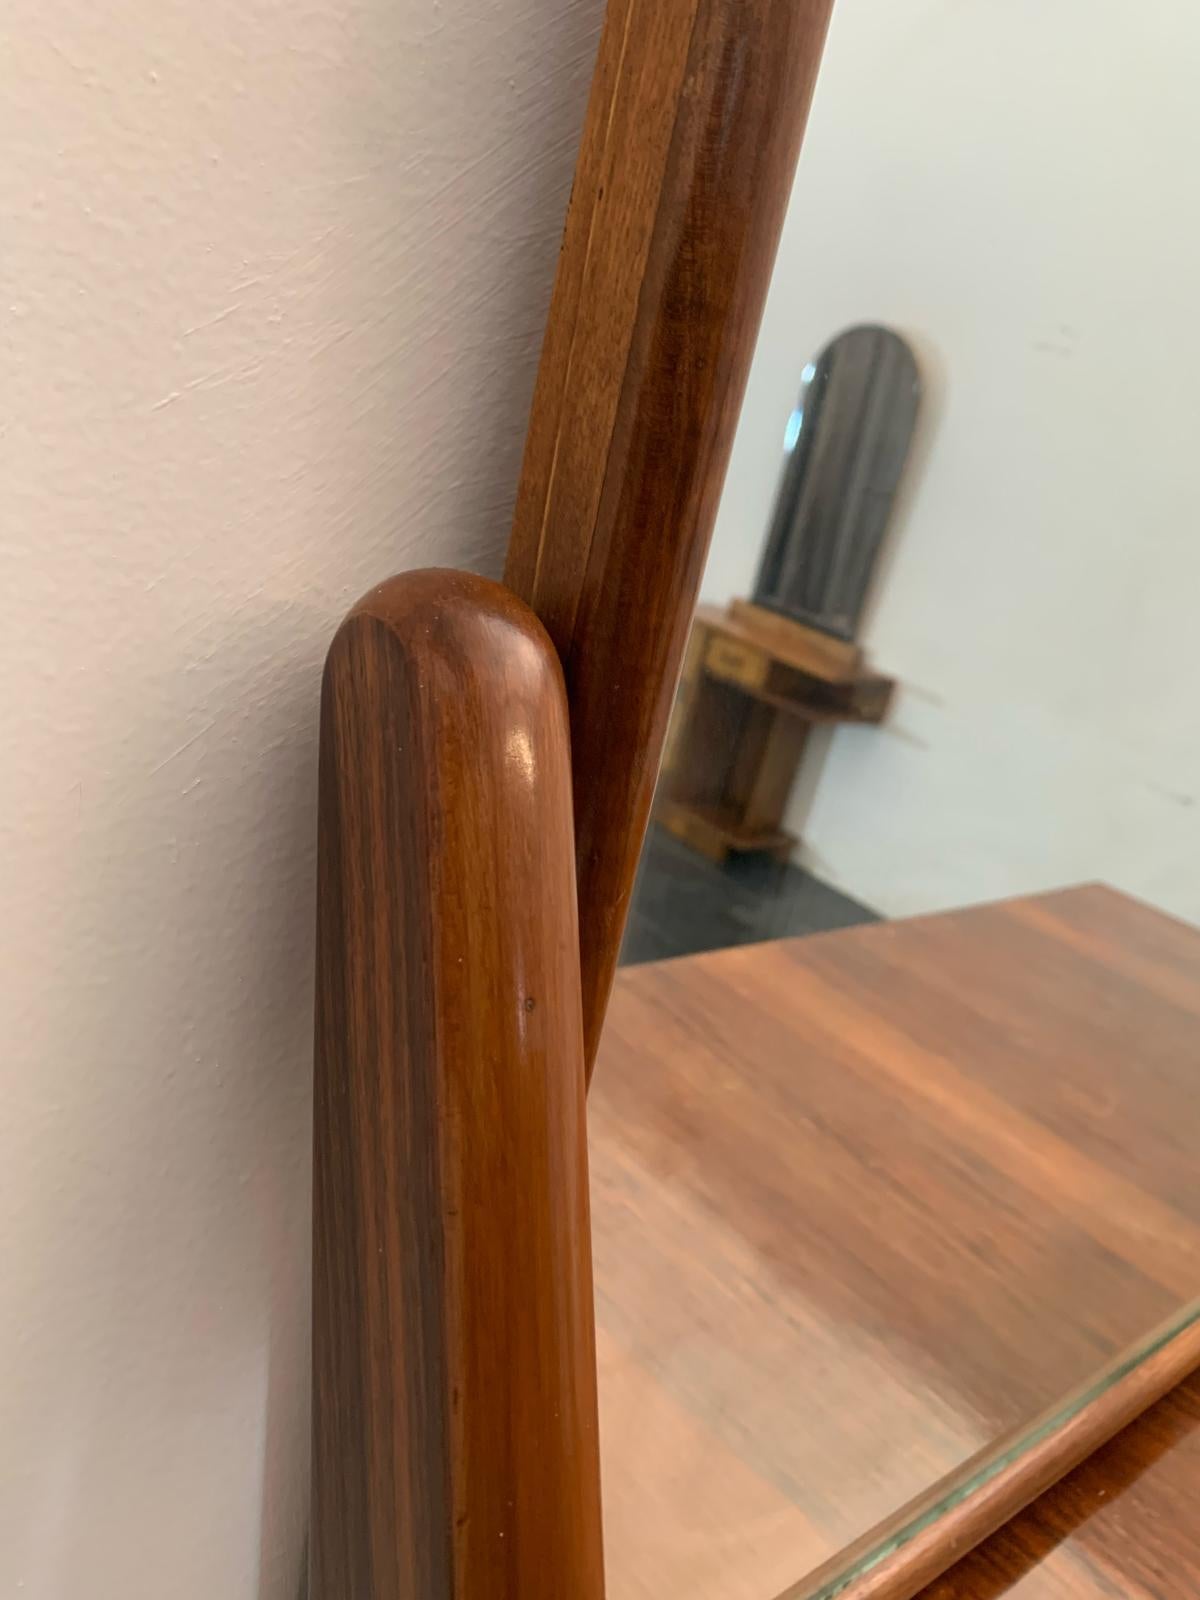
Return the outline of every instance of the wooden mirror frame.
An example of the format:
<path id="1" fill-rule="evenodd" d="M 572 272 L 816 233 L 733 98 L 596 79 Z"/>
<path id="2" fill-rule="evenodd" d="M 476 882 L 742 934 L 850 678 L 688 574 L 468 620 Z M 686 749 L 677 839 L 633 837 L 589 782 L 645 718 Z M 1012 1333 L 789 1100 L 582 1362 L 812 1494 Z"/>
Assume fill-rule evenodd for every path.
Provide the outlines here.
<path id="1" fill-rule="evenodd" d="M 678 675 L 833 0 L 611 0 L 601 40 L 533 406 L 503 587 L 462 573 L 411 573 L 376 588 L 352 610 L 328 653 L 322 700 L 314 1133 L 314 1381 L 310 1600 L 602 1600 L 603 1580 L 585 1101 Z M 861 1583 L 813 1574 L 791 1593 L 896 1600 L 937 1574 L 1172 1383 L 1191 1348 L 1132 1370 L 1100 1409 L 1041 1449 L 1030 1472 L 984 1475 L 982 1493 L 957 1499 L 957 1515 L 873 1565 Z"/>

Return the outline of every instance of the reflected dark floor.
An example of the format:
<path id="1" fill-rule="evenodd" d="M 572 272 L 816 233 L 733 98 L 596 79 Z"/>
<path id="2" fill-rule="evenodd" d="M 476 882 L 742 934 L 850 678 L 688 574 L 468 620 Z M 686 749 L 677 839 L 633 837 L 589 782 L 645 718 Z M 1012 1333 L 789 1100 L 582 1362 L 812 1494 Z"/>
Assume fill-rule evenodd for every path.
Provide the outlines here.
<path id="1" fill-rule="evenodd" d="M 719 868 L 652 823 L 648 831 L 619 962 L 627 965 L 763 941 L 827 931 L 881 920 L 877 913 L 797 867 L 760 856 L 733 856 L 727 865 Z"/>

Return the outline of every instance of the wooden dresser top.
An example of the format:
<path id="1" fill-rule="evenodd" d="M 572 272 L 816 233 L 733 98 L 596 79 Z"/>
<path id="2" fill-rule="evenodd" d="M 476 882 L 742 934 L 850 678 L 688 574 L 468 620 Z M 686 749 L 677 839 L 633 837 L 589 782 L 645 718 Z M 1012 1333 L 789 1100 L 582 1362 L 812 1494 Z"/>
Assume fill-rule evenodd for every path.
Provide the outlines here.
<path id="1" fill-rule="evenodd" d="M 1106 888 L 1091 886 L 997 905 L 627 969 L 618 976 L 589 1105 L 608 1585 L 610 1600 L 769 1600 L 1003 1431 L 1024 1422 L 1200 1291 L 1200 1186 L 1194 1178 L 1200 1116 L 1200 933 Z"/>

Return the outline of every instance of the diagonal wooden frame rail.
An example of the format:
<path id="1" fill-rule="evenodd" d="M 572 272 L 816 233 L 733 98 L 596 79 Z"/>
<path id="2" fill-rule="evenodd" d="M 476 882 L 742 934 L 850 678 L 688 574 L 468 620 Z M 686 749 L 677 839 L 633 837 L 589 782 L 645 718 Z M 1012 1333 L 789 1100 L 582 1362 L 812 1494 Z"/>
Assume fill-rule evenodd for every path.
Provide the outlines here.
<path id="1" fill-rule="evenodd" d="M 570 707 L 585 1039 L 590 1074 L 616 963 L 667 725 L 833 0 L 611 0 L 602 35 L 530 419 L 504 582 L 540 616 L 563 661 Z"/>

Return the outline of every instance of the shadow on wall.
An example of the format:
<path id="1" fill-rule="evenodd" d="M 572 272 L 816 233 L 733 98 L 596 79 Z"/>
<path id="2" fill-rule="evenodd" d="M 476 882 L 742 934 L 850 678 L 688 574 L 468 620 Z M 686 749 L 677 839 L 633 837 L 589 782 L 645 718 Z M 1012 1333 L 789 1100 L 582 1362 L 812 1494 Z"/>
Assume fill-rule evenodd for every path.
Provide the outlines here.
<path id="1" fill-rule="evenodd" d="M 245 1526 L 245 1492 L 261 1481 L 264 1547 L 274 1555 L 273 1595 L 295 1594 L 307 1444 L 308 1265 L 315 664 L 310 646 L 296 671 L 297 640 L 314 637 L 319 619 L 295 604 L 274 605 L 260 594 L 245 619 L 211 618 L 214 634 L 232 626 L 238 638 L 206 653 L 192 634 L 183 654 L 111 700 L 96 731 L 110 757 L 94 798 L 83 783 L 69 910 L 59 930 L 65 985 L 46 1051 L 51 1062 L 74 1062 L 88 1088 L 58 1108 L 59 1173 L 43 1165 L 41 1180 L 56 1197 L 73 1190 L 80 1213 L 72 1238 L 44 1251 L 47 1301 L 73 1255 L 79 1284 L 92 1284 L 77 1350 L 43 1419 L 49 1457 L 58 1457 L 58 1546 L 45 1594 L 66 1594 L 93 1563 L 95 1594 L 135 1593 L 140 1560 L 156 1571 L 172 1551 L 183 1580 L 206 1569 L 205 1544 L 226 1537 L 241 1568 L 257 1565 L 258 1529 Z M 71 971 L 103 970 L 104 1026 L 82 1038 Z M 138 1550 L 129 1539 L 127 1506 L 107 1504 L 140 1475 L 155 1511 Z M 248 669 L 229 676 L 223 651 Z"/>
<path id="2" fill-rule="evenodd" d="M 395 6 L 371 0 L 361 14 L 355 77 L 369 79 L 374 92 L 340 104 L 331 138 L 354 143 L 369 171 L 343 194 L 346 221 L 332 247 L 346 291 L 346 306 L 336 312 L 323 385 L 332 381 L 343 397 L 348 424 L 337 465 L 348 491 L 341 521 L 356 544 L 364 527 L 375 529 L 374 548 L 359 589 L 343 589 L 344 610 L 371 584 L 413 566 L 445 563 L 500 577 L 509 533 L 531 399 L 605 0 L 572 0 L 548 7 L 539 0 L 477 0 L 431 14 L 426 6 L 412 7 L 413 19 L 397 28 Z M 430 117 L 424 103 L 401 109 L 402 128 L 395 128 L 397 88 L 416 69 L 426 76 L 427 93 L 439 104 L 476 96 L 460 118 Z"/>

